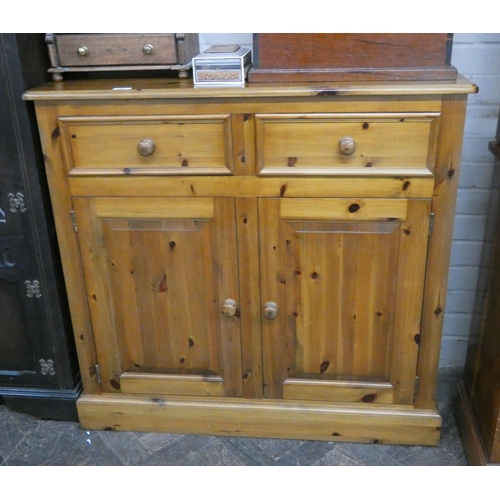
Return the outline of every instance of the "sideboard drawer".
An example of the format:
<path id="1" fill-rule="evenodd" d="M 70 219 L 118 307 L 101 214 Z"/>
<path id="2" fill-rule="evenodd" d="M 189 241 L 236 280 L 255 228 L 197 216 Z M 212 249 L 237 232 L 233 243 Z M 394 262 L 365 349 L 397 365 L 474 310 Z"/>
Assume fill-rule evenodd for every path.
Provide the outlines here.
<path id="1" fill-rule="evenodd" d="M 257 126 L 258 172 L 263 175 L 432 175 L 435 152 L 434 148 L 437 113 L 415 115 L 401 114 L 343 115 L 324 114 L 320 115 L 257 115 L 256 120 Z"/>
<path id="2" fill-rule="evenodd" d="M 93 117 L 61 119 L 68 149 L 68 163 L 71 175 L 91 175 L 176 174 L 185 175 L 208 174 L 232 174 L 233 168 L 231 150 L 231 128 L 229 115 L 212 115 L 210 116 L 165 116 L 152 119 L 130 117 L 98 118 Z"/>

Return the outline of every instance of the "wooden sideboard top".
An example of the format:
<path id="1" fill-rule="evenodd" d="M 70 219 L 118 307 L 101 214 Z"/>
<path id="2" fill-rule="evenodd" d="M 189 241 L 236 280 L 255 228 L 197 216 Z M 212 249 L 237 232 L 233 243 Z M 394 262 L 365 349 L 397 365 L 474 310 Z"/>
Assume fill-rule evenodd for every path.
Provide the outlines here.
<path id="1" fill-rule="evenodd" d="M 374 96 L 468 94 L 477 93 L 479 89 L 475 84 L 460 74 L 456 80 L 448 81 L 430 81 L 340 82 L 330 82 L 299 84 L 249 84 L 244 88 L 226 88 L 222 87 L 206 88 L 194 88 L 192 80 L 168 79 L 159 78 L 143 79 L 139 78 L 119 79 L 74 80 L 59 82 L 51 82 L 26 92 L 22 95 L 25 100 L 42 101 L 67 100 L 112 100 L 117 98 L 124 99 L 175 99 L 238 98 L 280 98 L 344 96 Z"/>

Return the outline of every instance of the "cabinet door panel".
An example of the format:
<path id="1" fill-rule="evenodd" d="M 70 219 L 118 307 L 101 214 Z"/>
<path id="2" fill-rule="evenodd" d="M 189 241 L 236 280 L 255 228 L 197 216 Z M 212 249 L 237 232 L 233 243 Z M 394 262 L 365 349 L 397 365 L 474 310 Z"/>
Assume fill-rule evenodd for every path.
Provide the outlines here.
<path id="1" fill-rule="evenodd" d="M 2 320 L 0 324 L 0 379 L 3 385 L 8 385 L 9 379 L 13 379 L 13 373 L 21 375 L 31 369 L 31 374 L 35 375 L 35 357 L 26 326 L 22 327 L 27 324 L 26 295 L 26 285 L 23 285 L 23 274 L 26 275 L 24 250 L 26 246 L 25 238 L 21 236 L 0 236 L 0 308 Z"/>
<path id="2" fill-rule="evenodd" d="M 411 404 L 413 399 L 420 319 L 430 206 L 429 201 L 385 200 L 295 200 L 261 199 L 259 207 L 261 227 L 262 298 L 263 309 L 268 301 L 277 303 L 278 314 L 275 320 L 263 319 L 264 369 L 264 390 L 267 397 L 275 398 Z"/>
<path id="3" fill-rule="evenodd" d="M 104 389 L 135 393 L 209 395 L 241 395 L 240 336 L 239 314 L 229 318 L 221 314 L 222 303 L 229 297 L 237 303 L 236 250 L 234 200 L 208 199 L 74 198 L 83 263 L 103 385 Z"/>

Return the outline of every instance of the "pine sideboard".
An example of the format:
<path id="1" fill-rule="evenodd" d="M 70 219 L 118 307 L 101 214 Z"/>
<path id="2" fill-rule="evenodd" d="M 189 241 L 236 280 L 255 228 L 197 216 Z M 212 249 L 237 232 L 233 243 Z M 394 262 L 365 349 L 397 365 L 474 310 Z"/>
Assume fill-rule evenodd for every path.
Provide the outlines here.
<path id="1" fill-rule="evenodd" d="M 245 89 L 195 89 L 190 81 L 161 79 L 99 80 L 52 82 L 25 93 L 24 98 L 35 102 L 84 387 L 77 406 L 83 428 L 429 445 L 439 443 L 441 420 L 434 401 L 467 94 L 478 91 L 475 85 L 461 77 L 449 82 L 397 82 L 284 85 L 249 84 Z"/>

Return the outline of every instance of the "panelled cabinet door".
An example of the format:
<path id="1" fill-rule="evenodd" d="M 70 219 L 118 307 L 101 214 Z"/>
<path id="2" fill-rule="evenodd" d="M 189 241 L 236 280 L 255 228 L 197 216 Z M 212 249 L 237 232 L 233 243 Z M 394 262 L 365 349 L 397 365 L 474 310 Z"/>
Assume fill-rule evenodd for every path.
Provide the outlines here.
<path id="1" fill-rule="evenodd" d="M 424 279 L 431 200 L 375 199 L 259 199 L 260 242 L 261 246 L 264 367 L 264 395 L 269 398 L 346 402 L 413 404 Z"/>
<path id="2" fill-rule="evenodd" d="M 93 198 L 75 197 L 73 201 L 103 390 L 107 392 L 209 396 L 241 396 L 241 352 L 236 255 L 236 234 L 234 199 L 192 198 Z"/>
<path id="3" fill-rule="evenodd" d="M 27 384 L 37 386 L 35 366 L 37 360 L 34 351 L 35 344 L 30 337 L 30 327 L 36 329 L 38 325 L 32 320 L 40 321 L 40 317 L 35 308 L 30 308 L 30 300 L 27 296 L 26 286 L 24 282 L 28 260 L 26 253 L 27 244 L 25 236 L 6 236 L 0 235 L 0 311 L 2 311 L 2 320 L 0 324 L 0 384 L 8 386 L 17 380 L 22 380 Z"/>

